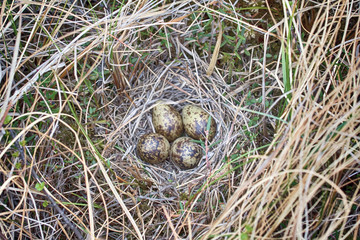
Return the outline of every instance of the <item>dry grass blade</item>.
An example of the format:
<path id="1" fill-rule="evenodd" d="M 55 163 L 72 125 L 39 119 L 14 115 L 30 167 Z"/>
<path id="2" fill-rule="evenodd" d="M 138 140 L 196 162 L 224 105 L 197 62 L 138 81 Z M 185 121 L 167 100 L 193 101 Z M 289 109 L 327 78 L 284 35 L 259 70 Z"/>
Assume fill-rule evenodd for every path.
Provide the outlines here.
<path id="1" fill-rule="evenodd" d="M 359 105 L 356 92 L 359 81 L 359 72 L 353 69 L 355 61 L 348 62 L 345 78 L 335 84 L 330 73 L 335 70 L 329 65 L 324 71 L 319 70 L 324 63 L 330 63 L 342 55 L 341 48 L 326 55 L 326 51 L 335 40 L 331 33 L 334 28 L 342 29 L 342 23 L 333 21 L 328 25 L 326 16 L 330 11 L 333 15 L 331 19 L 342 18 L 349 21 L 345 14 L 345 9 L 335 5 L 327 5 L 328 9 L 318 16 L 319 24 L 315 25 L 297 63 L 297 81 L 293 83 L 295 90 L 285 117 L 292 119 L 288 125 L 283 125 L 277 134 L 284 139 L 277 138 L 273 141 L 280 141 L 277 152 L 277 156 L 272 156 L 272 164 L 266 166 L 267 172 L 262 171 L 262 177 L 256 180 L 252 179 L 239 185 L 239 189 L 235 192 L 221 216 L 216 220 L 204 237 L 215 236 L 230 226 L 236 226 L 236 221 L 230 220 L 240 218 L 247 226 L 251 226 L 251 231 L 242 230 L 238 233 L 230 233 L 234 235 L 239 234 L 248 235 L 252 237 L 303 238 L 307 239 L 315 237 L 322 239 L 327 239 L 336 232 L 341 240 L 351 235 L 356 239 L 357 232 L 348 233 L 346 229 L 354 229 L 359 224 L 356 220 L 354 225 L 348 225 L 349 219 L 353 219 L 351 212 L 352 207 L 357 201 L 356 193 L 360 190 L 358 185 L 354 185 L 354 190 L 352 194 L 345 193 L 342 184 L 348 180 L 349 174 L 357 176 L 357 170 L 359 155 L 359 130 L 356 126 L 359 118 Z M 341 205 L 336 205 L 331 201 L 324 202 L 328 195 L 338 199 Z M 315 31 L 318 26 L 323 26 L 323 34 Z M 342 45 L 348 49 L 354 49 L 353 45 Z M 318 213 L 320 207 L 327 217 Z M 313 49 L 314 45 L 321 46 Z"/>
<path id="2" fill-rule="evenodd" d="M 210 76 L 214 70 L 216 63 L 218 59 L 219 52 L 222 38 L 222 33 L 223 35 L 221 23 L 219 23 L 219 30 L 217 39 L 216 43 L 211 59 L 209 66 L 206 73 L 207 73 L 208 76 Z"/>
<path id="3" fill-rule="evenodd" d="M 17 59 L 18 60 L 19 49 L 21 34 L 21 25 L 22 19 L 20 15 L 20 21 L 18 32 L 16 37 L 16 41 L 13 53 L 11 67 L 9 77 L 6 86 L 6 91 L 4 99 L 0 113 L 0 128 L 1 128 L 6 116 L 5 114 L 6 114 L 12 103 L 10 100 L 10 95 L 12 88 L 16 69 L 18 65 Z"/>
<path id="4" fill-rule="evenodd" d="M 360 42 L 359 0 L 328 1 L 242 0 L 208 1 L 204 0 L 158 1 L 104 1 L 2 1 L 0 14 L 0 239 L 227 239 L 358 239 L 360 223 L 360 93 L 359 62 Z M 136 152 L 139 136 L 155 131 L 152 119 L 152 109 L 160 99 L 180 112 L 189 103 L 203 108 L 217 124 L 216 135 L 211 142 L 200 142 L 204 155 L 196 168 L 185 170 L 180 168 L 169 159 L 161 164 L 149 164 L 141 160 Z"/>

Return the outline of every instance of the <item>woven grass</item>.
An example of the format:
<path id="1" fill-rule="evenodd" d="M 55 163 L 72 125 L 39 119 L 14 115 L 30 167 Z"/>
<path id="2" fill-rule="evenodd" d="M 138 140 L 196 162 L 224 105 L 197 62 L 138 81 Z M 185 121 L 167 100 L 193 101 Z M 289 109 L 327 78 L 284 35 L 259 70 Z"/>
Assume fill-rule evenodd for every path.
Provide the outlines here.
<path id="1" fill-rule="evenodd" d="M 359 167 L 360 113 L 359 92 L 360 86 L 359 1 L 298 1 L 295 7 L 287 1 L 163 1 L 114 1 L 24 2 L 3 2 L 0 14 L 0 160 L 0 239 L 295 239 L 359 239 Z M 136 147 L 139 136 L 154 131 L 150 111 L 159 99 L 180 111 L 187 103 L 202 107 L 217 122 L 217 132 L 214 139 L 204 145 L 204 157 L 195 169 L 181 170 L 169 160 L 160 164 L 147 164 L 137 157 Z"/>

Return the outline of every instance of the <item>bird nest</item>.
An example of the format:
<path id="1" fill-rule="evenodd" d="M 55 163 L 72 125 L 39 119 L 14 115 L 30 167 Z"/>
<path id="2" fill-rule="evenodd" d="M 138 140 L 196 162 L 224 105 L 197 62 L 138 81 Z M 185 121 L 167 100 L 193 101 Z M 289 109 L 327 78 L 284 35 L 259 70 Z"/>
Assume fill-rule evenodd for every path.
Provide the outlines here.
<path id="1" fill-rule="evenodd" d="M 163 197 L 164 189 L 172 189 L 175 194 L 172 198 L 176 199 L 190 185 L 201 186 L 206 180 L 209 175 L 220 169 L 226 164 L 225 160 L 230 147 L 237 144 L 242 131 L 241 124 L 241 118 L 235 121 L 237 112 L 230 101 L 222 95 L 228 88 L 221 78 L 206 75 L 205 70 L 200 67 L 193 61 L 187 60 L 183 62 L 173 62 L 168 65 L 163 65 L 142 73 L 137 81 L 137 85 L 126 91 L 129 98 L 122 96 L 111 102 L 109 115 L 112 119 L 114 131 L 107 135 L 109 143 L 108 155 L 114 168 L 119 175 L 125 178 L 133 171 L 128 169 L 136 169 L 142 178 L 150 182 L 155 188 L 151 192 Z M 217 123 L 217 131 L 214 139 L 203 149 L 206 153 L 197 167 L 187 170 L 182 170 L 169 160 L 159 164 L 149 164 L 140 160 L 136 153 L 137 140 L 144 134 L 155 132 L 152 122 L 151 112 L 154 105 L 158 100 L 162 100 L 171 105 L 180 112 L 185 105 L 192 104 L 199 106 L 206 110 Z"/>
<path id="2" fill-rule="evenodd" d="M 219 179 L 212 189 L 222 194 L 224 189 L 217 187 L 224 185 L 223 181 L 228 181 L 230 174 L 226 172 L 230 169 L 229 154 L 236 155 L 244 141 L 243 126 L 246 113 L 241 114 L 230 96 L 225 95 L 229 91 L 228 86 L 218 74 L 207 75 L 205 67 L 199 66 L 196 60 L 183 59 L 182 61 L 174 61 L 168 64 L 154 65 L 143 71 L 138 75 L 134 85 L 118 96 L 112 90 L 108 96 L 109 100 L 107 116 L 112 123 L 111 130 L 106 133 L 103 129 L 99 130 L 107 140 L 105 156 L 109 159 L 112 168 L 116 174 L 119 181 L 123 183 L 123 192 L 133 192 L 138 204 L 145 201 L 148 206 L 157 208 L 164 204 L 190 204 L 196 197 L 199 192 L 205 190 L 204 186 L 209 187 L 209 181 Z M 155 132 L 152 122 L 151 112 L 153 107 L 158 100 L 162 100 L 171 105 L 180 112 L 185 105 L 193 104 L 205 109 L 217 123 L 216 135 L 212 141 L 203 145 L 204 155 L 197 167 L 186 170 L 181 169 L 169 159 L 159 164 L 150 164 L 140 160 L 136 150 L 138 140 L 143 134 Z M 203 208 L 198 201 L 193 207 L 200 204 L 198 207 Z M 216 201 L 214 207 L 223 201 Z"/>

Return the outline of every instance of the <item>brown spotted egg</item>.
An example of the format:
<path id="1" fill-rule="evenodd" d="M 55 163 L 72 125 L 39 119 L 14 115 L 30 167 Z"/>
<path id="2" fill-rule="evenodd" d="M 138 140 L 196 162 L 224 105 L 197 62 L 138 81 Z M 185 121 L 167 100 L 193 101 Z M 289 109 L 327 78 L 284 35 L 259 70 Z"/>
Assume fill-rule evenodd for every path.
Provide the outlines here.
<path id="1" fill-rule="evenodd" d="M 181 168 L 184 169 L 190 169 L 196 167 L 201 159 L 203 155 L 203 153 L 202 148 L 189 137 L 181 137 L 177 139 L 176 139 L 172 144 L 170 152 L 170 159 Z"/>
<path id="2" fill-rule="evenodd" d="M 173 141 L 182 135 L 184 131 L 182 119 L 180 113 L 173 107 L 170 105 L 160 103 L 162 102 L 157 102 L 155 107 L 153 108 L 152 113 L 152 120 L 156 133 L 158 133 L 166 137 L 169 142 Z"/>
<path id="3" fill-rule="evenodd" d="M 146 134 L 140 137 L 138 141 L 137 148 L 138 156 L 144 161 L 150 163 L 160 163 L 164 161 L 168 158 L 169 155 L 170 145 L 167 139 L 163 136 L 159 134 L 155 133 L 149 133 L 151 134 Z"/>
<path id="4" fill-rule="evenodd" d="M 192 105 L 187 105 L 183 108 L 182 113 L 182 118 L 184 126 L 185 131 L 188 135 L 194 139 L 198 140 L 202 140 L 205 141 L 205 132 L 207 129 L 207 124 L 209 119 L 209 115 L 206 111 L 199 107 Z M 210 128 L 208 136 L 208 141 L 210 141 L 214 138 L 216 131 L 216 124 L 213 118 L 211 118 Z"/>

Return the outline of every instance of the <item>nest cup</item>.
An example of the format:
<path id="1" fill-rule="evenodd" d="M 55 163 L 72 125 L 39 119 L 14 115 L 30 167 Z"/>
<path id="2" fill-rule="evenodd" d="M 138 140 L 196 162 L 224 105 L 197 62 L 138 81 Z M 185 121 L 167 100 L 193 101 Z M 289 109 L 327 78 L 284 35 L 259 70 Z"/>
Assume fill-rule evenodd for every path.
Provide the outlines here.
<path id="1" fill-rule="evenodd" d="M 213 172 L 223 167 L 225 154 L 229 146 L 236 144 L 238 135 L 234 134 L 231 138 L 224 139 L 233 124 L 233 115 L 237 114 L 235 109 L 231 108 L 231 104 L 226 106 L 220 93 L 224 91 L 227 85 L 223 83 L 214 76 L 210 77 L 206 76 L 205 70 L 195 69 L 195 64 L 188 62 L 188 64 L 173 63 L 170 67 L 162 66 L 155 67 L 152 71 L 144 71 L 136 83 L 127 93 L 134 103 L 122 95 L 113 105 L 114 115 L 117 128 L 112 135 L 114 143 L 124 151 L 115 151 L 112 156 L 115 169 L 119 176 L 128 174 L 133 169 L 137 169 L 142 178 L 152 182 L 153 191 L 163 197 L 164 192 L 160 189 L 171 189 L 171 195 L 177 197 L 185 191 L 189 183 L 194 185 L 193 192 L 202 185 L 211 170 Z M 152 107 L 160 100 L 172 106 L 181 113 L 184 106 L 192 104 L 202 108 L 211 115 L 217 125 L 216 135 L 209 145 L 217 142 L 202 158 L 197 167 L 187 170 L 182 170 L 172 162 L 168 160 L 159 164 L 147 164 L 140 159 L 136 152 L 137 141 L 142 135 L 155 132 L 152 122 Z M 241 127 L 239 121 L 239 126 L 235 125 L 232 129 L 236 130 Z"/>

